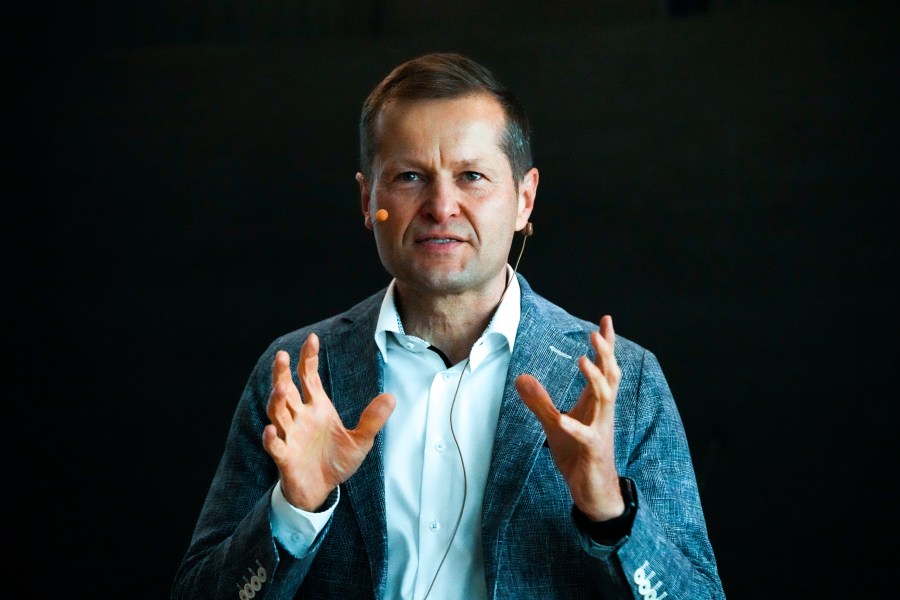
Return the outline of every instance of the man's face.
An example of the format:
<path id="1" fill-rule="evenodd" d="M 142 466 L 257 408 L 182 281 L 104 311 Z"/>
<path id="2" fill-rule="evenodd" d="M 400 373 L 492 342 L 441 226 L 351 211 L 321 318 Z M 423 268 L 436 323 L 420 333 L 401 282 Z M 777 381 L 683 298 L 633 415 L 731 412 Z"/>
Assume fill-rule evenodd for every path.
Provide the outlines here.
<path id="1" fill-rule="evenodd" d="M 361 191 L 362 210 L 368 227 L 373 228 L 380 258 L 387 271 L 397 279 L 400 289 L 440 295 L 472 292 L 498 295 L 505 282 L 505 269 L 514 232 L 524 226 L 532 210 L 538 179 L 537 169 L 531 169 L 516 187 L 508 160 L 499 144 L 505 125 L 505 115 L 499 103 L 487 94 L 446 100 L 392 101 L 385 106 L 376 122 L 378 146 L 372 165 L 372 181 L 357 173 Z M 390 213 L 387 221 L 373 223 L 375 212 L 383 207 Z"/>

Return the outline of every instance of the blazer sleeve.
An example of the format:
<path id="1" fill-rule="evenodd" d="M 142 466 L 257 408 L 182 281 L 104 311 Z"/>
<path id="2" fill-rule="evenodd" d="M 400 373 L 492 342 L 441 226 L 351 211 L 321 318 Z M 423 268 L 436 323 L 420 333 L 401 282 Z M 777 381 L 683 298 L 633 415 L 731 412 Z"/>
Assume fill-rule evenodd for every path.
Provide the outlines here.
<path id="1" fill-rule="evenodd" d="M 330 525 L 325 526 L 305 557 L 294 558 L 276 542 L 270 523 L 271 494 L 278 477 L 277 469 L 262 445 L 262 431 L 268 421 L 265 411 L 271 386 L 271 363 L 278 345 L 277 340 L 260 358 L 250 376 L 235 411 L 227 438 L 224 451 L 203 505 L 189 547 L 176 572 L 171 592 L 172 600 L 205 600 L 223 598 L 254 598 L 258 600 L 285 600 L 294 598 Z"/>
<path id="2" fill-rule="evenodd" d="M 623 597 L 644 600 L 680 599 L 697 600 L 724 600 L 724 594 L 707 530 L 684 427 L 667 382 L 655 355 L 634 344 L 634 351 L 619 361 L 624 371 L 616 406 L 616 451 L 619 474 L 634 479 L 638 496 L 638 507 L 630 534 L 614 546 L 598 545 L 582 532 L 582 545 L 592 556 L 607 564 L 596 572 L 598 587 L 631 588 Z M 610 586 L 609 575 L 618 572 L 617 585 Z M 613 568 L 616 561 L 621 569 Z"/>

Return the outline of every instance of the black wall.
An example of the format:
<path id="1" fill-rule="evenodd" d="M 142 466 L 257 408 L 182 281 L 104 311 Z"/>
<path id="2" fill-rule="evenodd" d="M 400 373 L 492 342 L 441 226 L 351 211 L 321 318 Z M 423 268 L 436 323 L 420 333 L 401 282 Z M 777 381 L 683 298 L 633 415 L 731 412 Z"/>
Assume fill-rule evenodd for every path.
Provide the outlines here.
<path id="1" fill-rule="evenodd" d="M 794 2 L 676 3 L 568 3 L 551 8 L 523 3 L 491 11 L 472 3 L 424 10 L 421 3 L 378 3 L 324 14 L 313 3 L 254 13 L 242 3 L 143 4 L 31 9 L 14 40 L 11 185 L 7 197 L 7 261 L 13 419 L 8 481 L 28 566 L 40 570 L 33 596 L 62 597 L 79 588 L 103 598 L 165 598 L 219 457 L 236 400 L 258 355 L 273 337 L 347 307 L 388 283 L 358 212 L 355 121 L 366 93 L 396 63 L 429 50 L 462 51 L 492 67 L 521 97 L 533 118 L 535 154 L 541 177 L 532 238 L 519 269 L 539 292 L 586 319 L 613 314 L 618 332 L 654 350 L 667 373 L 689 435 L 710 531 L 728 598 L 855 598 L 886 583 L 871 572 L 885 568 L 894 536 L 896 411 L 891 377 L 897 368 L 896 269 L 897 11 L 888 2 Z"/>

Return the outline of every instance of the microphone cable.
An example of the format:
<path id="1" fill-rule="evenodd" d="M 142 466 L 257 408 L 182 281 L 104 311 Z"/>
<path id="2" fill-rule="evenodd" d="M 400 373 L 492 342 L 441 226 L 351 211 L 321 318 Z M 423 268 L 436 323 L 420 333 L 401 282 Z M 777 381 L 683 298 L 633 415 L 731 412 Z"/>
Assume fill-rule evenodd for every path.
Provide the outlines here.
<path id="1" fill-rule="evenodd" d="M 463 454 L 454 428 L 453 419 L 454 410 L 463 377 L 471 359 L 471 349 L 470 354 L 467 358 L 459 377 L 450 408 L 449 422 L 451 434 L 458 454 L 463 475 L 463 497 L 457 519 L 449 542 L 426 593 L 422 600 L 427 600 L 452 546 L 461 523 L 467 498 L 467 474 Z M 522 231 L 523 238 L 519 253 L 513 268 L 513 274 L 507 281 L 494 312 L 499 308 L 512 281 L 516 277 L 519 264 L 522 257 L 527 239 L 533 234 L 533 225 L 528 221 Z"/>

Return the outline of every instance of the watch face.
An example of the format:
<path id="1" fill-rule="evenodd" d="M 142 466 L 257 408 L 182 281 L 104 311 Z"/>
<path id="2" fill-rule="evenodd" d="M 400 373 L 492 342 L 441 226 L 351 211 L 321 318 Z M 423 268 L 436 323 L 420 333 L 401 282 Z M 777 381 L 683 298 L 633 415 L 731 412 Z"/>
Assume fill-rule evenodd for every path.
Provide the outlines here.
<path id="1" fill-rule="evenodd" d="M 633 480 L 627 477 L 622 476 L 620 479 L 620 488 L 626 507 L 626 512 L 635 509 L 637 506 L 637 495 Z"/>

